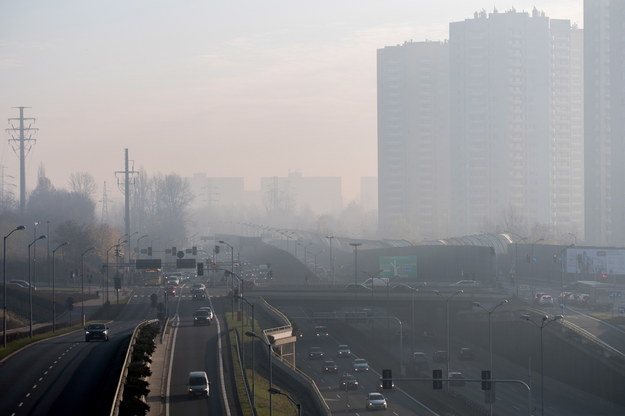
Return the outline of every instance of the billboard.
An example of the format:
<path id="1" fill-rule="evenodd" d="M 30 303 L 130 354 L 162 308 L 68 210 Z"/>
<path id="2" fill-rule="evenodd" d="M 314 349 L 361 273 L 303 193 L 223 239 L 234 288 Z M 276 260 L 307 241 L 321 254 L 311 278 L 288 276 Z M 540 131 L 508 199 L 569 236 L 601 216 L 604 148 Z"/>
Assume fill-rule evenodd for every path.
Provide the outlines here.
<path id="1" fill-rule="evenodd" d="M 566 250 L 566 272 L 572 274 L 590 274 L 599 275 L 603 274 L 610 275 L 625 275 L 625 249 L 605 249 L 583 248 L 570 248 Z"/>
<path id="2" fill-rule="evenodd" d="M 404 278 L 417 279 L 417 256 L 379 256 L 379 269 L 383 271 L 378 276 L 382 278 Z"/>

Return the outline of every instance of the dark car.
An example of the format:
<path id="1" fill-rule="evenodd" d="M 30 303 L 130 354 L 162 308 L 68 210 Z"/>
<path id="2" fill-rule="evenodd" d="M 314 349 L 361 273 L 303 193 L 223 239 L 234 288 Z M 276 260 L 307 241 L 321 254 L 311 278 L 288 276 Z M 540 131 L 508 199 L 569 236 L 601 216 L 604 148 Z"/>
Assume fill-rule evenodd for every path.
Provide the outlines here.
<path id="1" fill-rule="evenodd" d="M 109 341 L 109 330 L 105 323 L 95 323 L 88 325 L 85 329 L 85 341 L 88 342 L 92 340 L 98 340 Z"/>
<path id="2" fill-rule="evenodd" d="M 206 310 L 198 310 L 194 312 L 194 325 L 209 325 L 211 324 L 209 314 L 210 313 Z"/>
<path id="3" fill-rule="evenodd" d="M 206 300 L 207 298 L 205 290 L 201 289 L 193 289 L 192 292 L 192 299 L 195 300 Z"/>
<path id="4" fill-rule="evenodd" d="M 169 295 L 175 296 L 176 294 L 176 288 L 173 286 L 168 286 L 165 288 L 165 292 L 168 296 Z"/>
<path id="5" fill-rule="evenodd" d="M 324 354 L 320 347 L 311 347 L 308 354 L 309 359 L 322 359 L 324 356 Z"/>
<path id="6" fill-rule="evenodd" d="M 354 376 L 350 374 L 343 374 L 340 379 L 339 382 L 339 389 L 342 390 L 357 390 L 359 386 L 358 382 Z"/>
<path id="7" fill-rule="evenodd" d="M 340 358 L 347 358 L 351 357 L 351 351 L 348 345 L 344 344 L 342 344 L 338 346 L 337 352 L 337 356 Z"/>
<path id="8" fill-rule="evenodd" d="M 324 361 L 322 368 L 322 372 L 325 373 L 335 373 L 338 371 L 338 367 L 336 363 L 333 361 Z"/>
<path id="9" fill-rule="evenodd" d="M 322 326 L 315 326 L 314 328 L 315 336 L 319 338 L 327 338 L 329 335 L 327 328 L 328 327 Z"/>

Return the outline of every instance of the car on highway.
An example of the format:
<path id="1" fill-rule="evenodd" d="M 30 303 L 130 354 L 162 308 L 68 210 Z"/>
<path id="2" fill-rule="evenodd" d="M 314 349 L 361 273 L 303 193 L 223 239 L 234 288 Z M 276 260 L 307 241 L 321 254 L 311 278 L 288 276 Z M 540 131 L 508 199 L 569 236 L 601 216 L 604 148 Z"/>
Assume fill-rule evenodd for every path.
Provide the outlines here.
<path id="1" fill-rule="evenodd" d="M 32 290 L 37 290 L 37 289 L 35 285 L 28 282 L 29 281 L 21 280 L 12 280 L 8 283 L 11 285 L 26 289 L 29 289 L 29 287 L 32 287 Z"/>
<path id="2" fill-rule="evenodd" d="M 207 373 L 204 371 L 191 371 L 188 376 L 188 380 L 187 387 L 189 396 L 194 397 L 199 396 L 203 396 L 208 397 L 210 393 L 210 382 L 208 379 Z"/>
<path id="3" fill-rule="evenodd" d="M 210 325 L 209 311 L 200 309 L 194 312 L 194 316 L 193 320 L 194 326 L 201 325 Z"/>
<path id="4" fill-rule="evenodd" d="M 394 380 L 391 380 L 391 389 L 384 389 L 383 386 L 383 379 L 381 376 L 378 380 L 377 389 L 381 391 L 381 390 L 392 391 L 395 387 Z"/>
<path id="5" fill-rule="evenodd" d="M 468 348 L 461 348 L 458 353 L 458 358 L 461 360 L 469 361 L 474 360 L 475 356 L 475 355 L 472 349 Z"/>
<path id="6" fill-rule="evenodd" d="M 201 290 L 206 290 L 206 286 L 202 283 L 196 283 L 192 285 L 192 290 L 196 289 Z"/>
<path id="7" fill-rule="evenodd" d="M 88 342 L 92 340 L 98 340 L 109 341 L 109 329 L 107 325 L 103 323 L 92 323 L 85 328 L 85 342 Z"/>
<path id="8" fill-rule="evenodd" d="M 208 312 L 208 317 L 211 321 L 212 320 L 214 319 L 214 315 L 213 311 L 211 307 L 206 306 L 204 307 L 200 307 L 199 310 L 204 310 Z"/>
<path id="9" fill-rule="evenodd" d="M 176 294 L 176 287 L 170 285 L 165 288 L 165 293 L 168 295 L 175 296 Z"/>
<path id="10" fill-rule="evenodd" d="M 340 344 L 342 345 L 338 345 L 337 352 L 337 356 L 340 358 L 349 358 L 351 355 L 351 351 L 348 345 L 344 344 Z"/>
<path id="11" fill-rule="evenodd" d="M 383 410 L 387 409 L 388 405 L 385 397 L 380 393 L 376 392 L 372 392 L 367 394 L 366 410 Z"/>
<path id="12" fill-rule="evenodd" d="M 320 359 L 324 358 L 324 354 L 321 348 L 320 347 L 312 346 L 314 347 L 310 347 L 308 354 L 309 359 Z"/>
<path id="13" fill-rule="evenodd" d="M 329 337 L 329 335 L 328 330 L 326 326 L 315 326 L 314 329 L 315 337 L 320 338 L 325 338 Z"/>
<path id="14" fill-rule="evenodd" d="M 436 351 L 435 351 L 432 357 L 433 361 L 437 363 L 446 363 L 448 359 L 448 352 L 444 350 L 438 350 Z"/>
<path id="15" fill-rule="evenodd" d="M 342 390 L 356 390 L 359 388 L 359 384 L 355 377 L 351 374 L 347 373 L 345 373 L 340 377 L 339 382 L 339 389 Z"/>
<path id="16" fill-rule="evenodd" d="M 477 287 L 479 286 L 479 282 L 475 280 L 461 280 L 453 284 L 453 286 L 462 287 Z"/>
<path id="17" fill-rule="evenodd" d="M 322 372 L 325 373 L 337 373 L 338 371 L 338 367 L 336 363 L 333 361 L 329 360 L 324 362 L 322 366 Z"/>
<path id="18" fill-rule="evenodd" d="M 450 385 L 450 386 L 454 386 L 458 387 L 466 385 L 465 384 L 465 378 L 464 376 L 461 372 L 456 371 L 448 373 L 448 377 Z"/>
<path id="19" fill-rule="evenodd" d="M 345 286 L 345 290 L 348 292 L 365 292 L 369 293 L 373 290 L 371 288 L 362 284 L 358 283 L 352 283 Z"/>
<path id="20" fill-rule="evenodd" d="M 192 292 L 192 300 L 197 301 L 206 300 L 207 298 L 207 296 L 205 290 L 201 289 L 193 289 Z"/>
<path id="21" fill-rule="evenodd" d="M 535 293 L 532 299 L 532 302 L 535 304 L 539 304 L 540 302 L 541 297 L 544 295 L 546 295 L 546 293 L 542 292 L 539 292 Z"/>
<path id="22" fill-rule="evenodd" d="M 546 294 L 541 296 L 538 302 L 539 305 L 544 306 L 553 306 L 554 304 L 554 300 L 552 296 Z"/>
<path id="23" fill-rule="evenodd" d="M 360 358 L 358 358 L 353 361 L 352 367 L 354 372 L 360 372 L 369 371 L 369 365 L 366 359 Z"/>

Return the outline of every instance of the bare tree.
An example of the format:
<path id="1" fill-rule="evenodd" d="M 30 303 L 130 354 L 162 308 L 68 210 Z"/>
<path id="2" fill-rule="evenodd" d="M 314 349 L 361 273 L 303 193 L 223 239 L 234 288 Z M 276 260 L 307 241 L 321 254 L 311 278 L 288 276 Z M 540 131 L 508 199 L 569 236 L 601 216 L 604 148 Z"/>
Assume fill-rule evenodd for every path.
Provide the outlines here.
<path id="1" fill-rule="evenodd" d="M 70 176 L 70 191 L 85 197 L 91 199 L 95 193 L 97 189 L 96 183 L 93 177 L 90 173 L 86 172 L 73 172 Z"/>

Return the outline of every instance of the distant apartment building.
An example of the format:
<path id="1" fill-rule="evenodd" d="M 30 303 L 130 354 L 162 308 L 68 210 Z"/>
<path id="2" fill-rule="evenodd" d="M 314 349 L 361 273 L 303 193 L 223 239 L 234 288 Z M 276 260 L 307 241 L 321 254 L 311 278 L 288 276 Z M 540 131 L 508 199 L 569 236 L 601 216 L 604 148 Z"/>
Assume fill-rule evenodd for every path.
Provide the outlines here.
<path id="1" fill-rule="evenodd" d="M 378 211 L 378 177 L 360 177 L 360 189 L 359 202 L 363 209 L 367 211 Z"/>
<path id="2" fill-rule="evenodd" d="M 618 246 L 625 246 L 625 35 L 625 0 L 584 0 L 584 92 L 585 164 L 585 240 L 587 244 Z"/>
<path id="3" fill-rule="evenodd" d="M 378 161 L 378 232 L 381 237 L 392 238 L 404 238 L 417 241 L 439 238 L 448 235 L 449 205 L 449 47 L 446 42 L 412 42 L 386 47 L 377 50 Z"/>
<path id="4" fill-rule="evenodd" d="M 529 230 L 538 225 L 548 227 L 553 233 L 580 232 L 583 227 L 583 162 L 581 155 L 583 128 L 581 117 L 582 78 L 580 31 L 572 27 L 568 21 L 551 20 L 535 8 L 531 14 L 512 10 L 502 13 L 476 13 L 473 19 L 450 23 L 450 65 L 451 229 L 453 235 L 466 235 L 511 227 Z"/>
<path id="5" fill-rule="evenodd" d="M 291 173 L 286 177 L 269 177 L 261 178 L 261 197 L 264 208 L 272 212 L 283 212 L 298 213 L 304 210 L 308 209 L 317 214 L 337 214 L 342 208 L 342 177 L 306 177 L 299 173 Z"/>
<path id="6" fill-rule="evenodd" d="M 210 208 L 221 207 L 226 207 L 248 203 L 250 198 L 245 191 L 244 186 L 244 177 L 209 177 L 204 173 L 195 173 L 189 180 L 191 191 L 195 197 L 192 203 L 194 207 L 206 207 Z"/>

